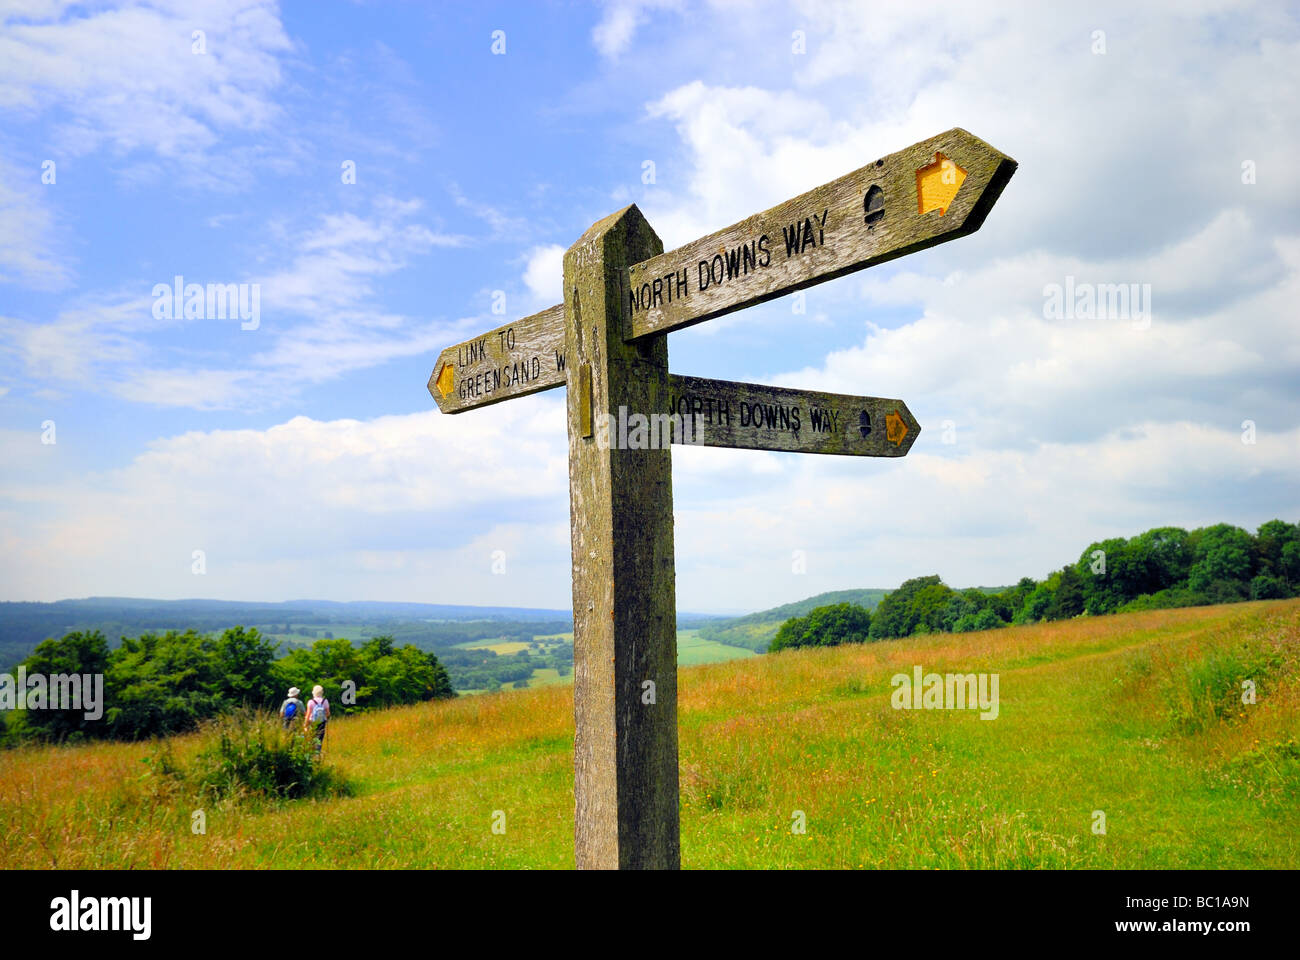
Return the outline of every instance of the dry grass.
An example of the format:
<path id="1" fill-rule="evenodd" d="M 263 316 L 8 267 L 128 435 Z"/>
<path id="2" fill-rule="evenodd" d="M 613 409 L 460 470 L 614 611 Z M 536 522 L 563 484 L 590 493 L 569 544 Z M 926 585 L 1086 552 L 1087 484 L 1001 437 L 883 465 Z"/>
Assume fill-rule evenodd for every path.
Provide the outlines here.
<path id="1" fill-rule="evenodd" d="M 684 669 L 680 673 L 681 788 L 684 867 L 1300 867 L 1300 600 L 1163 611 L 775 655 Z M 572 690 L 565 686 L 462 698 L 334 721 L 326 754 L 357 787 L 352 797 L 275 803 L 230 802 L 206 807 L 207 834 L 191 833 L 191 813 L 200 802 L 151 772 L 143 760 L 157 750 L 151 744 L 106 744 L 0 753 L 0 867 L 494 867 L 572 867 Z M 967 711 L 895 711 L 889 706 L 890 677 L 918 665 L 940 672 L 998 672 L 1001 716 L 993 722 Z M 1234 701 L 1242 669 L 1258 680 L 1259 703 L 1228 709 Z M 182 762 L 201 747 L 200 734 L 172 741 Z M 1092 833 L 1094 810 L 1105 811 L 1107 833 Z M 795 811 L 804 811 L 808 833 L 791 832 Z M 492 833 L 493 811 L 504 811 L 506 832 Z"/>

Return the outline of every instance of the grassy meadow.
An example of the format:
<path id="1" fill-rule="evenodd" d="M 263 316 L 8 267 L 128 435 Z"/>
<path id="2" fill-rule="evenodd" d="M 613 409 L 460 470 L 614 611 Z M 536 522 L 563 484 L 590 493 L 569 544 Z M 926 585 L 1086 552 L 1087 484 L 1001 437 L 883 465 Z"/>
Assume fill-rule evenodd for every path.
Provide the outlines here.
<path id="1" fill-rule="evenodd" d="M 762 656 L 683 668 L 679 680 L 682 862 L 687 868 L 1300 868 L 1300 599 L 1156 611 Z M 97 744 L 0 752 L 0 868 L 302 868 L 572 868 L 572 689 L 551 685 L 376 712 L 332 722 L 328 760 L 352 785 L 352 795 L 323 800 L 200 803 L 141 762 L 159 752 L 158 744 Z M 982 721 L 977 711 L 892 710 L 890 677 L 918 664 L 933 672 L 997 672 L 1001 714 Z M 171 751 L 181 760 L 201 749 L 207 734 L 174 738 Z M 207 834 L 191 833 L 191 812 L 203 805 Z M 1258 703 L 1241 703 L 1241 680 L 1256 682 Z M 806 834 L 791 832 L 795 810 L 806 814 Z M 505 813 L 505 834 L 492 833 L 494 810 Z M 1094 811 L 1105 812 L 1106 834 L 1093 833 Z"/>
<path id="2" fill-rule="evenodd" d="M 704 638 L 698 629 L 690 629 L 677 631 L 677 646 L 679 667 L 750 658 L 756 655 L 754 651 Z"/>

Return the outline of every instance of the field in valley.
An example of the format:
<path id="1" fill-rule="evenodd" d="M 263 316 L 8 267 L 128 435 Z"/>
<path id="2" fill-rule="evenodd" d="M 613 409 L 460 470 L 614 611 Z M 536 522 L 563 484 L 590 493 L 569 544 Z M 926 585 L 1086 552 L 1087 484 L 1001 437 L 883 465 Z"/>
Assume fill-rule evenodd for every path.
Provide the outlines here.
<path id="1" fill-rule="evenodd" d="M 755 655 L 753 650 L 707 639 L 702 636 L 700 629 L 677 629 L 678 666 L 682 667 L 747 658 Z M 508 656 L 529 649 L 534 645 L 540 645 L 540 652 L 549 652 L 557 647 L 573 643 L 572 631 L 560 634 L 534 636 L 532 644 L 521 641 L 497 641 L 487 640 L 469 641 L 454 645 L 455 650 L 491 650 L 502 656 Z M 543 686 L 572 684 L 571 668 L 561 675 L 555 668 L 536 668 L 528 679 L 503 685 L 502 689 L 518 690 Z M 471 688 L 457 691 L 463 695 L 476 695 L 485 692 L 481 689 Z"/>
<path id="2" fill-rule="evenodd" d="M 745 658 L 680 670 L 681 859 L 687 868 L 1025 868 L 1300 867 L 1300 599 L 1157 611 Z M 333 722 L 329 759 L 353 784 L 353 796 L 277 803 L 244 801 L 205 805 L 206 834 L 190 832 L 195 799 L 168 788 L 143 760 L 157 752 L 156 744 L 97 744 L 0 752 L 0 868 L 292 867 L 563 868 L 573 867 L 572 688 L 565 683 L 375 712 Z M 1000 715 L 991 721 L 970 710 L 898 710 L 891 708 L 891 677 L 918 665 L 927 671 L 997 673 Z M 175 738 L 174 751 L 182 759 L 199 749 L 203 734 Z M 1242 703 L 1242 680 L 1255 683 L 1257 703 Z M 495 811 L 504 813 L 505 833 L 492 832 Z M 806 817 L 806 834 L 791 831 L 799 811 Z"/>

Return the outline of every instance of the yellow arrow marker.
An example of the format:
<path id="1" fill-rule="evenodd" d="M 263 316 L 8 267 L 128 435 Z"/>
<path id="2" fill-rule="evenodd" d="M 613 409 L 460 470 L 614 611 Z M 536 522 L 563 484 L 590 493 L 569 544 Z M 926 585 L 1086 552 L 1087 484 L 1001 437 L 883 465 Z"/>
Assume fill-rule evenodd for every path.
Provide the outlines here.
<path id="1" fill-rule="evenodd" d="M 956 195 L 966 177 L 966 171 L 942 153 L 936 152 L 934 162 L 919 169 L 916 174 L 918 203 L 918 210 L 922 215 L 933 209 L 938 209 L 940 216 L 944 214 Z"/>
<path id="2" fill-rule="evenodd" d="M 888 441 L 900 447 L 909 430 L 900 413 L 896 410 L 886 416 L 886 436 Z"/>
<path id="3" fill-rule="evenodd" d="M 448 396 L 453 389 L 454 381 L 454 374 L 451 363 L 444 363 L 438 373 L 435 380 L 435 385 L 444 397 Z"/>

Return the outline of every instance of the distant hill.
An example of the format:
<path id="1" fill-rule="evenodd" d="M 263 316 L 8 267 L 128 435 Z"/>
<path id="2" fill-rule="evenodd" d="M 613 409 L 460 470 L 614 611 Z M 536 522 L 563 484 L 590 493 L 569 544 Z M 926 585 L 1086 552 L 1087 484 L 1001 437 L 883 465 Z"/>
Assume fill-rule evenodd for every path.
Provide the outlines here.
<path id="1" fill-rule="evenodd" d="M 809 598 L 743 616 L 718 620 L 700 627 L 700 636 L 708 640 L 742 647 L 763 653 L 781 625 L 788 619 L 806 614 L 816 607 L 847 602 L 873 609 L 889 591 L 884 589 L 865 588 L 825 592 Z"/>
<path id="2" fill-rule="evenodd" d="M 505 632 L 561 632 L 572 628 L 569 610 L 434 604 L 399 602 L 297 600 L 282 602 L 255 602 L 202 599 L 160 600 L 143 598 L 93 597 L 52 602 L 0 602 L 0 671 L 20 661 L 42 640 L 75 631 L 100 630 L 114 647 L 122 636 L 134 637 L 147 632 L 193 629 L 203 634 L 238 625 L 254 627 L 289 646 L 332 635 L 356 638 L 384 633 L 428 649 Z"/>
<path id="3" fill-rule="evenodd" d="M 841 603 L 855 603 L 872 611 L 890 590 L 875 588 L 865 588 L 825 592 L 809 598 L 743 616 L 715 620 L 711 622 L 699 624 L 701 638 L 750 649 L 758 653 L 764 653 L 782 623 L 791 618 L 805 615 L 817 607 Z M 999 593 L 1007 587 L 977 587 L 983 593 Z"/>
<path id="4" fill-rule="evenodd" d="M 455 605 L 410 602 L 302 600 L 257 602 L 204 599 L 162 600 L 143 598 L 95 597 L 51 602 L 0 602 L 0 672 L 20 662 L 43 640 L 77 631 L 100 630 L 115 648 L 122 636 L 135 637 L 144 633 L 193 629 L 200 633 L 213 633 L 238 625 L 255 628 L 287 648 L 330 636 L 358 639 L 383 634 L 392 635 L 399 644 L 408 642 L 427 650 L 437 650 L 467 641 L 564 633 L 572 629 L 572 616 L 566 609 Z M 716 622 L 718 617 L 682 612 L 678 624 L 683 630 Z"/>

